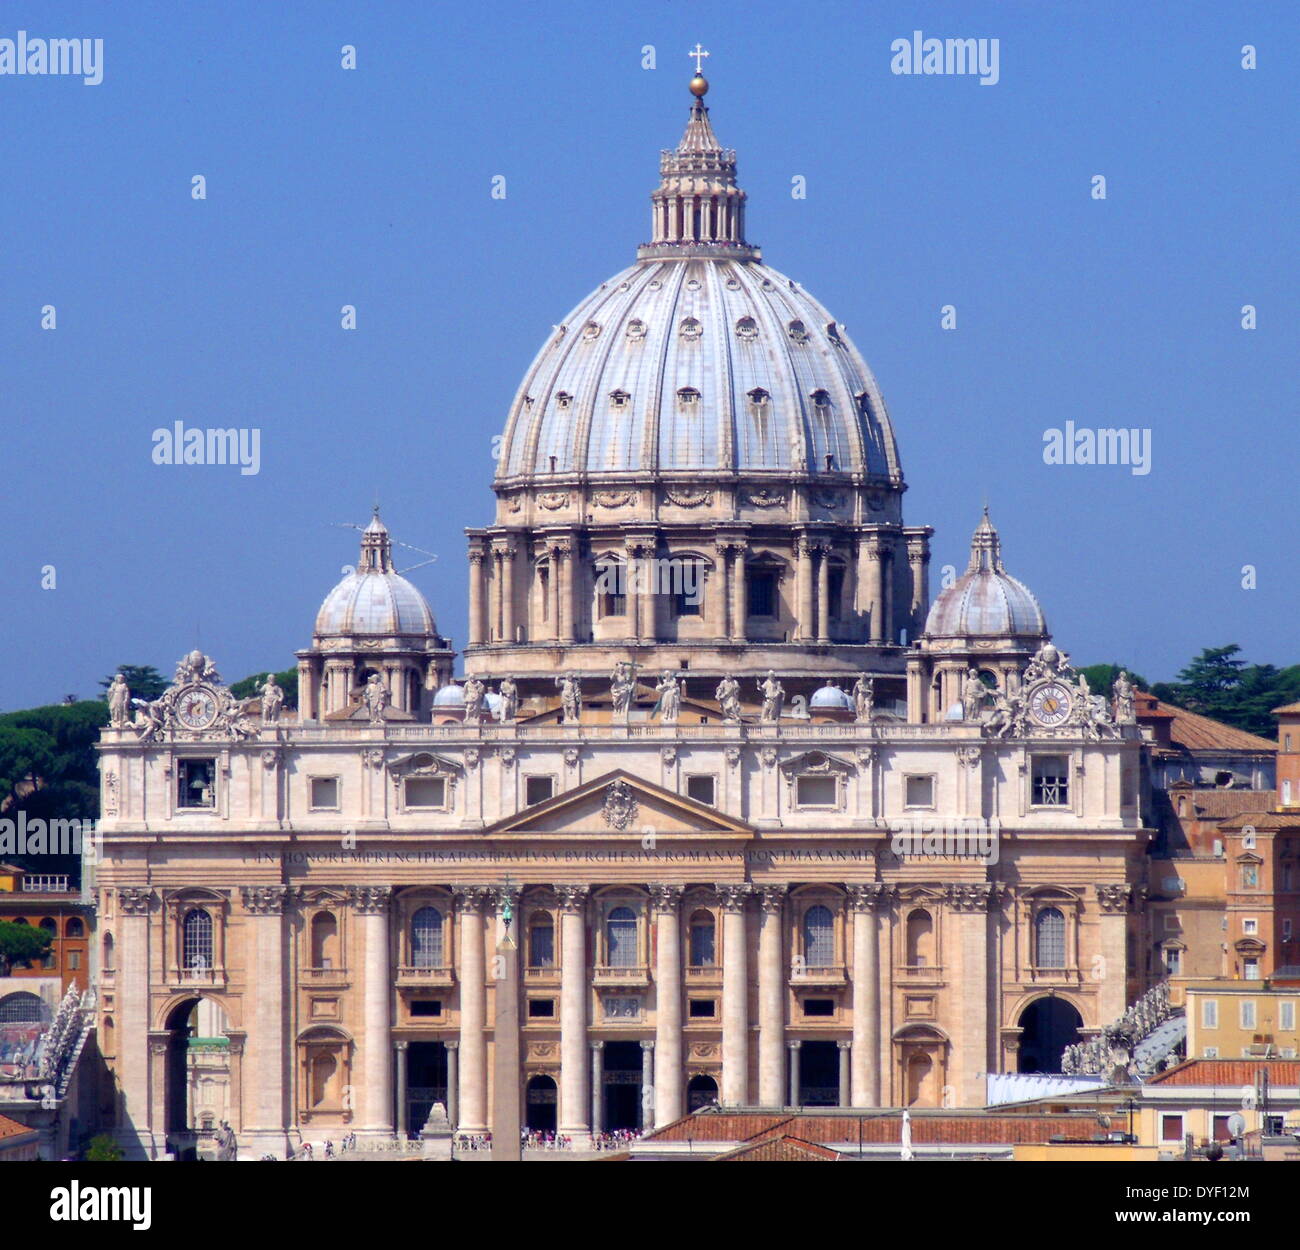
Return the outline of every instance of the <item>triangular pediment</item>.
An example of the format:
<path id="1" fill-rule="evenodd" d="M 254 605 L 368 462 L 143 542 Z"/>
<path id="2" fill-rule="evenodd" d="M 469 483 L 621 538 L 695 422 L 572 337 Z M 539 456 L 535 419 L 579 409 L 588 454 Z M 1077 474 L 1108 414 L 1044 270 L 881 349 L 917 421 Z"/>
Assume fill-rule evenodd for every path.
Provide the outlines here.
<path id="1" fill-rule="evenodd" d="M 728 816 L 714 808 L 668 790 L 620 769 L 610 772 L 506 818 L 485 830 L 486 835 L 563 834 L 604 836 L 638 834 L 650 828 L 659 836 L 754 836 L 753 826 Z"/>

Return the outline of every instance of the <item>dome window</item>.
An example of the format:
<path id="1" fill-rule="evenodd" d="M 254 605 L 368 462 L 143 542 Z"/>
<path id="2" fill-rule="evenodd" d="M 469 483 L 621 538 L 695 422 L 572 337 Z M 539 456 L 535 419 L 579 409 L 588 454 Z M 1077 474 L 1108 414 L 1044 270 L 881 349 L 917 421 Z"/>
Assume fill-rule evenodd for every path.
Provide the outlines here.
<path id="1" fill-rule="evenodd" d="M 645 323 L 638 319 L 635 319 L 628 323 L 626 330 L 626 338 L 630 341 L 638 341 L 644 339 L 647 332 Z"/>
<path id="2" fill-rule="evenodd" d="M 697 405 L 700 398 L 700 392 L 694 388 L 690 387 L 683 387 L 678 390 L 677 395 L 680 404 L 684 407 L 689 409 Z"/>
<path id="3" fill-rule="evenodd" d="M 628 405 L 630 398 L 630 394 L 620 389 L 613 391 L 610 395 L 611 406 L 616 409 L 625 409 Z"/>
<path id="4" fill-rule="evenodd" d="M 760 387 L 756 387 L 747 392 L 748 397 L 751 403 L 756 406 L 761 407 L 766 405 L 770 398 L 770 394 L 764 389 Z"/>
<path id="5" fill-rule="evenodd" d="M 572 396 L 568 393 L 561 391 L 556 396 L 556 400 L 557 408 L 562 411 L 566 410 L 570 407 L 572 400 Z"/>
<path id="6" fill-rule="evenodd" d="M 585 341 L 592 341 L 599 337 L 601 333 L 601 326 L 594 322 L 589 322 L 583 327 L 582 336 Z"/>
<path id="7" fill-rule="evenodd" d="M 830 398 L 828 392 L 824 389 L 819 388 L 811 392 L 810 397 L 815 407 L 819 409 L 828 409 L 830 406 Z"/>
<path id="8" fill-rule="evenodd" d="M 788 335 L 792 342 L 799 343 L 806 343 L 808 339 L 808 332 L 803 322 L 797 319 L 790 322 L 787 328 Z"/>
<path id="9" fill-rule="evenodd" d="M 828 338 L 834 345 L 842 347 L 846 345 L 840 332 L 840 327 L 833 321 L 826 323 L 825 331 Z"/>
<path id="10" fill-rule="evenodd" d="M 680 328 L 680 333 L 682 338 L 688 340 L 698 340 L 702 334 L 702 325 L 699 320 L 693 317 L 688 317 L 682 321 Z"/>
<path id="11" fill-rule="evenodd" d="M 739 319 L 736 325 L 736 335 L 743 340 L 755 340 L 758 336 L 758 327 L 753 317 L 746 316 Z"/>

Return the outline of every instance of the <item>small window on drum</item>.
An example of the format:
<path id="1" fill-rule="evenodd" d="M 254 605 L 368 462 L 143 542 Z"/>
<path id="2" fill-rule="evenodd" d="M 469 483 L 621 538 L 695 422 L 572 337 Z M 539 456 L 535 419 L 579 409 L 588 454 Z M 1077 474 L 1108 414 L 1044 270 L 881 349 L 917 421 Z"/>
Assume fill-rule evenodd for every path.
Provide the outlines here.
<path id="1" fill-rule="evenodd" d="M 697 412 L 701 393 L 693 387 L 683 387 L 676 392 L 679 405 L 685 412 Z"/>
<path id="2" fill-rule="evenodd" d="M 336 810 L 339 806 L 339 779 L 335 777 L 315 777 L 310 780 L 310 807 L 314 810 Z"/>
<path id="3" fill-rule="evenodd" d="M 746 608 L 748 616 L 771 618 L 777 616 L 777 578 L 775 572 L 760 570 L 750 570 L 746 578 Z"/>

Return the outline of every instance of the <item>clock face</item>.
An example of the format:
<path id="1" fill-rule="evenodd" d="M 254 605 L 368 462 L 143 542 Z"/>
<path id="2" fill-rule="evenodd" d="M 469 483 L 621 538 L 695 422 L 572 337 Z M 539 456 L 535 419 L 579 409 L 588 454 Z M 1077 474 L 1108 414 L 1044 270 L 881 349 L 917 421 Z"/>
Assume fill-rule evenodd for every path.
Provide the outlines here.
<path id="1" fill-rule="evenodd" d="M 194 686 L 183 691 L 178 698 L 176 715 L 178 720 L 186 729 L 201 730 L 208 728 L 216 719 L 217 711 L 217 703 L 213 694 L 204 687 Z"/>
<path id="2" fill-rule="evenodd" d="M 1069 688 L 1058 682 L 1048 682 L 1036 688 L 1031 694 L 1029 700 L 1030 711 L 1037 722 L 1045 726 L 1056 726 L 1065 722 L 1071 711 L 1073 697 Z"/>

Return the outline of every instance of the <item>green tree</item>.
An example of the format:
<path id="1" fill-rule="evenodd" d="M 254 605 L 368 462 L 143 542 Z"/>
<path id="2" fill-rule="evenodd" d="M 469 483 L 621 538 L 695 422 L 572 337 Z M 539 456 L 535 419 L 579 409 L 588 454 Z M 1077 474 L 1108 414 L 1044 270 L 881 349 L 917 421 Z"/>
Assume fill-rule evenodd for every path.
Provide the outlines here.
<path id="1" fill-rule="evenodd" d="M 1187 667 L 1180 671 L 1175 682 L 1162 685 L 1170 700 L 1193 711 L 1213 717 L 1218 709 L 1231 709 L 1241 680 L 1242 671 L 1246 666 L 1245 661 L 1236 658 L 1241 649 L 1236 643 L 1220 647 L 1204 649 Z M 1158 687 L 1156 691 L 1158 697 L 1165 697 Z"/>
<path id="2" fill-rule="evenodd" d="M 0 722 L 0 810 L 7 811 L 14 810 L 31 793 L 37 789 L 50 769 L 55 755 L 56 744 L 50 735 L 36 728 Z"/>
<path id="3" fill-rule="evenodd" d="M 133 697 L 149 701 L 157 700 L 171 684 L 151 665 L 122 665 L 99 684 L 106 692 L 117 672 L 121 672 L 125 679 Z"/>
<path id="4" fill-rule="evenodd" d="M 1095 664 L 1078 668 L 1077 671 L 1085 676 L 1092 692 L 1109 696 L 1121 670 L 1126 671 L 1131 682 L 1136 688 L 1144 691 L 1148 689 L 1148 684 L 1145 679 L 1126 666 L 1113 663 L 1109 664 Z"/>
<path id="5" fill-rule="evenodd" d="M 29 925 L 0 920 L 0 975 L 8 975 L 15 963 L 33 963 L 47 955 L 51 946 L 51 937 L 45 930 Z"/>
<path id="6" fill-rule="evenodd" d="M 120 1161 L 123 1157 L 123 1153 L 120 1147 L 108 1133 L 101 1133 L 90 1140 L 84 1155 L 84 1161 Z"/>

